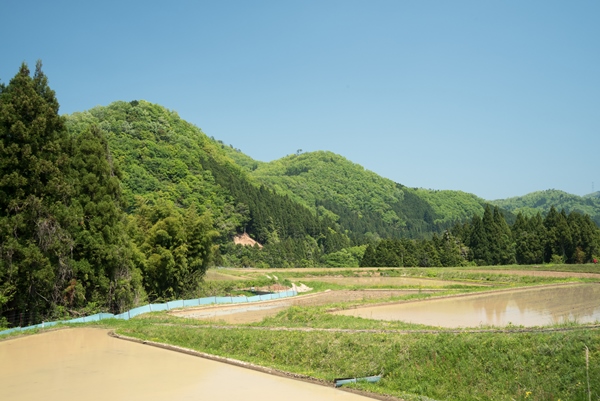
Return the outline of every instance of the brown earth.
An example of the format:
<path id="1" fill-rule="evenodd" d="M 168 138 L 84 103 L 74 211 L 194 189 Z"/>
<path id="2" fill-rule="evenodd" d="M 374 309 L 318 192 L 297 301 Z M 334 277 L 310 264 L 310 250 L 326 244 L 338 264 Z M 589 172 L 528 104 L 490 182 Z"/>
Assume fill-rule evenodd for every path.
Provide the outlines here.
<path id="1" fill-rule="evenodd" d="M 258 245 L 259 248 L 263 248 L 262 244 L 259 243 L 250 237 L 247 233 L 243 233 L 243 234 L 236 235 L 233 239 L 235 245 L 239 244 L 245 246 L 251 246 Z"/>

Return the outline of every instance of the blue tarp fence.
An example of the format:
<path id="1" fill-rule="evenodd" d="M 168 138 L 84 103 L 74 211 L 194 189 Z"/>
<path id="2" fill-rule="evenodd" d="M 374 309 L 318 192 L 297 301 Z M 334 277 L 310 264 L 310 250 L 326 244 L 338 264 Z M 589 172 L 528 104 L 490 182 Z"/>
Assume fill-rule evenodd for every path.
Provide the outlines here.
<path id="1" fill-rule="evenodd" d="M 196 299 L 184 300 L 177 300 L 159 304 L 150 304 L 138 307 L 117 315 L 109 313 L 100 313 L 89 316 L 63 321 L 45 322 L 35 325 L 24 327 L 18 327 L 2 331 L 0 331 L 0 335 L 8 334 L 16 331 L 20 331 L 38 328 L 50 327 L 60 323 L 65 324 L 93 322 L 112 318 L 128 320 L 141 314 L 187 307 L 216 304 L 246 303 L 271 300 L 298 295 L 296 290 L 289 290 L 284 292 L 266 294 L 249 297 L 243 296 L 228 296 L 220 297 L 216 296 Z"/>

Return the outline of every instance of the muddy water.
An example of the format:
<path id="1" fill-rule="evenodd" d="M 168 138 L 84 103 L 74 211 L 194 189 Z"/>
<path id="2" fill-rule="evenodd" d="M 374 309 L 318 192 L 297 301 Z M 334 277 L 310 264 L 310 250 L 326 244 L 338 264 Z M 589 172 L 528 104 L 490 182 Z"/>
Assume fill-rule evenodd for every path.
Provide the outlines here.
<path id="1" fill-rule="evenodd" d="M 276 303 L 268 303 L 252 305 L 243 304 L 238 306 L 230 307 L 209 308 L 189 311 L 184 310 L 172 313 L 173 315 L 196 319 L 219 321 L 234 324 L 239 324 L 256 322 L 260 322 L 266 317 L 273 316 L 292 305 L 290 302 L 278 302 Z"/>
<path id="2" fill-rule="evenodd" d="M 174 315 L 188 318 L 221 321 L 234 324 L 260 322 L 265 318 L 270 316 L 274 316 L 281 311 L 292 306 L 311 306 L 324 305 L 339 302 L 346 302 L 355 300 L 376 299 L 382 299 L 416 293 L 417 290 L 339 290 L 286 298 L 282 300 L 271 301 L 249 304 L 242 304 L 227 306 L 192 308 L 183 309 L 169 312 Z M 429 290 L 421 290 L 422 294 Z"/>
<path id="3" fill-rule="evenodd" d="M 367 400 L 368 398 L 326 387 L 270 375 L 192 356 L 108 337 L 106 330 L 92 329 L 70 329 L 56 331 L 0 342 L 0 399 L 13 401 L 28 400 L 62 401 L 99 400 L 157 401 L 202 400 L 284 400 L 288 401 L 313 400 Z"/>
<path id="4" fill-rule="evenodd" d="M 600 284 L 583 284 L 564 286 L 528 289 L 435 300 L 430 300 L 410 303 L 376 306 L 336 312 L 340 314 L 380 320 L 396 320 L 442 327 L 476 327 L 484 325 L 505 326 L 510 324 L 531 327 L 574 321 L 581 323 L 592 323 L 600 320 Z"/>

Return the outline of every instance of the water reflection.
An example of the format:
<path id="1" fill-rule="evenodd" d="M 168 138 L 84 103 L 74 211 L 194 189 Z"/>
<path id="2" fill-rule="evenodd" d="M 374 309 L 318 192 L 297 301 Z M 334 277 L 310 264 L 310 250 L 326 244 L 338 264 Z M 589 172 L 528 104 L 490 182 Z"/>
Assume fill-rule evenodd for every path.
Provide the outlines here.
<path id="1" fill-rule="evenodd" d="M 582 323 L 591 323 L 600 320 L 600 285 L 596 284 L 575 285 L 535 288 L 436 300 L 431 300 L 413 303 L 378 306 L 337 312 L 341 314 L 381 320 L 397 320 L 443 327 L 475 327 L 483 325 L 504 326 L 510 324 L 526 326 L 538 326 L 575 321 Z"/>

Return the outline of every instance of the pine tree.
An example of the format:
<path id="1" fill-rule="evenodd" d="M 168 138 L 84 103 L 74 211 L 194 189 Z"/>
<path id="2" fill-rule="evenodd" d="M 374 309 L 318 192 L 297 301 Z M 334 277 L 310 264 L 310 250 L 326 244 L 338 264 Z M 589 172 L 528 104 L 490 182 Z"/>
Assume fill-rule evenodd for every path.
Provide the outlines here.
<path id="1" fill-rule="evenodd" d="M 490 231 L 490 241 L 492 245 L 492 263 L 502 265 L 514 263 L 515 259 L 514 252 L 514 247 L 511 230 L 507 223 L 503 215 L 498 207 L 494 207 L 493 214 L 493 225 Z"/>

